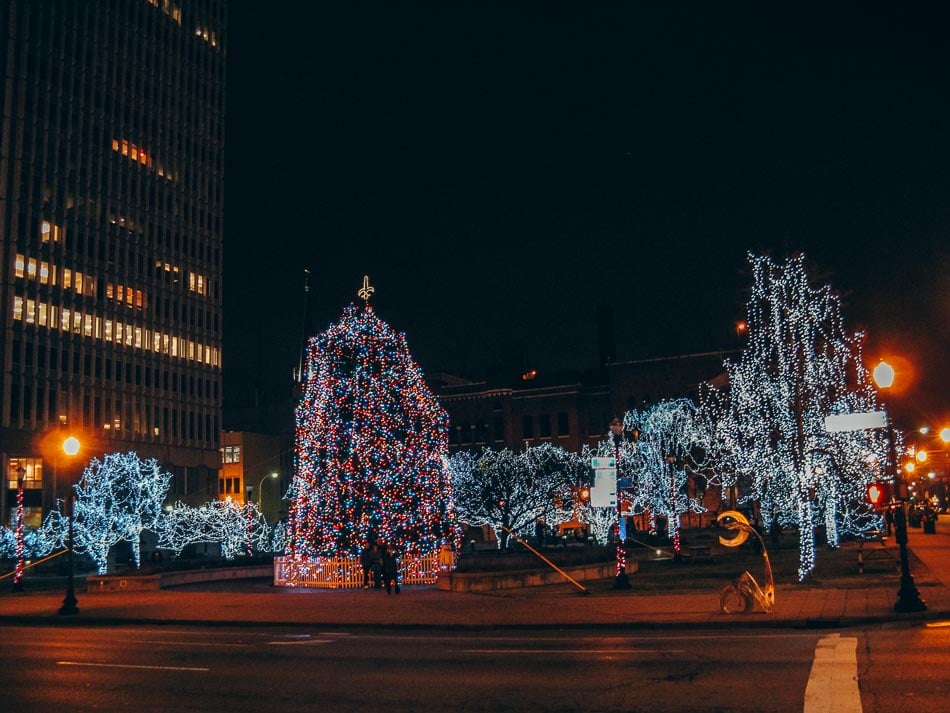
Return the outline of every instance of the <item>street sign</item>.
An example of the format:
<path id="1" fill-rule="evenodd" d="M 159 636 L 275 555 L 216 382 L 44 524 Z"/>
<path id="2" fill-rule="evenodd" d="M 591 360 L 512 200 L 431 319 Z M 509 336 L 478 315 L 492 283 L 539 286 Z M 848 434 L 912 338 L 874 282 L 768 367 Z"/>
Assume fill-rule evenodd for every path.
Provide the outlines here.
<path id="1" fill-rule="evenodd" d="M 617 503 L 617 498 L 616 485 L 617 481 L 615 469 L 599 468 L 595 470 L 595 481 L 593 486 L 590 491 L 590 503 L 592 507 L 616 507 Z"/>
<path id="2" fill-rule="evenodd" d="M 826 432 L 844 432 L 867 429 L 885 428 L 887 424 L 886 421 L 886 413 L 882 411 L 874 411 L 876 412 L 858 413 L 825 416 L 824 423 Z"/>

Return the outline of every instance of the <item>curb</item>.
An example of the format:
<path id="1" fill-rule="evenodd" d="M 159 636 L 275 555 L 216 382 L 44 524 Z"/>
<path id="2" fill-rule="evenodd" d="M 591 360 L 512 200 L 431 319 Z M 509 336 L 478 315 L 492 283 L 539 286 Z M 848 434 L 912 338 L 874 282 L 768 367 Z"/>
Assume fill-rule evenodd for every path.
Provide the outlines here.
<path id="1" fill-rule="evenodd" d="M 950 609 L 914 613 L 840 617 L 824 619 L 769 619 L 767 614 L 757 612 L 755 620 L 744 614 L 719 621 L 690 621 L 684 620 L 628 622 L 514 623 L 479 624 L 449 623 L 398 623 L 319 621 L 205 620 L 170 618 L 161 619 L 141 617 L 94 617 L 47 615 L 0 615 L 0 627 L 21 625 L 32 626 L 62 627 L 157 626 L 256 628 L 297 628 L 304 627 L 337 630 L 341 629 L 425 631 L 498 631 L 587 630 L 622 631 L 752 629 L 844 629 L 863 626 L 898 623 L 911 624 L 936 620 L 950 620 Z"/>

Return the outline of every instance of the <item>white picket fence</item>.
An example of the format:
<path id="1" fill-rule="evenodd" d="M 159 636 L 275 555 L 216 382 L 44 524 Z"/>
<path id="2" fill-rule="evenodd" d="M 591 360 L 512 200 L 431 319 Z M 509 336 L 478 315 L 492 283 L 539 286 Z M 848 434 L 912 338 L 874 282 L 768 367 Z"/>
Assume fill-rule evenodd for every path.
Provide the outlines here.
<path id="1" fill-rule="evenodd" d="M 363 582 L 363 574 L 359 559 L 355 557 L 339 558 L 278 557 L 274 558 L 274 585 L 286 587 L 345 588 L 360 588 Z M 400 562 L 399 585 L 433 584 L 437 581 L 439 572 L 438 553 L 434 553 L 416 559 Z"/>

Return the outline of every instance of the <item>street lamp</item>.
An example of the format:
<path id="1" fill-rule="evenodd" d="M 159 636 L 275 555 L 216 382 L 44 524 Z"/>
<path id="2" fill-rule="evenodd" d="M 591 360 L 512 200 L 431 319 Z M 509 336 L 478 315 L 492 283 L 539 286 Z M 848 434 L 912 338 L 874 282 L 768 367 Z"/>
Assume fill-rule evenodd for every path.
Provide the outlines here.
<path id="1" fill-rule="evenodd" d="M 268 474 L 262 477 L 257 485 L 258 497 L 258 508 L 263 516 L 264 510 L 263 512 L 262 498 L 263 494 L 262 485 L 268 478 L 275 479 L 279 478 L 279 473 L 275 471 Z"/>
<path id="2" fill-rule="evenodd" d="M 926 604 L 921 599 L 909 569 L 907 546 L 908 538 L 906 504 L 897 466 L 897 456 L 894 430 L 890 416 L 885 409 L 886 429 L 889 451 L 885 469 L 893 484 L 893 496 L 896 502 L 894 512 L 895 537 L 899 546 L 901 575 L 897 601 L 893 609 L 898 612 L 918 612 L 927 610 Z M 873 379 L 880 389 L 890 388 L 895 383 L 895 371 L 887 362 L 882 360 L 873 371 Z"/>
<path id="3" fill-rule="evenodd" d="M 62 615 L 73 615 L 79 613 L 78 602 L 75 595 L 74 582 L 73 552 L 74 546 L 73 522 L 75 515 L 75 492 L 70 495 L 70 507 L 68 529 L 68 569 L 66 594 L 58 613 Z M 79 453 L 81 446 L 80 442 L 74 435 L 65 439 L 62 445 L 64 453 L 71 458 Z"/>

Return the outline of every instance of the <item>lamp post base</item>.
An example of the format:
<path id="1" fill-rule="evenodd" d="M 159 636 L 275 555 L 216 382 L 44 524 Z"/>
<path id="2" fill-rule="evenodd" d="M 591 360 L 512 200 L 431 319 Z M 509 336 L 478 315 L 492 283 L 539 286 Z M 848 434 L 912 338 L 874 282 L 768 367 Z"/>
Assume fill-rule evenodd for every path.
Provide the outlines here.
<path id="1" fill-rule="evenodd" d="M 628 575 L 626 574 L 625 569 L 615 576 L 613 587 L 615 589 L 630 589 L 631 587 Z"/>
<path id="2" fill-rule="evenodd" d="M 58 615 L 74 615 L 79 613 L 78 600 L 73 596 L 67 595 L 61 607 L 58 611 Z"/>
<path id="3" fill-rule="evenodd" d="M 902 576 L 898 593 L 898 599 L 894 606 L 894 611 L 903 613 L 910 612 L 920 612 L 928 610 L 925 602 L 921 599 L 912 577 L 906 577 Z"/>

